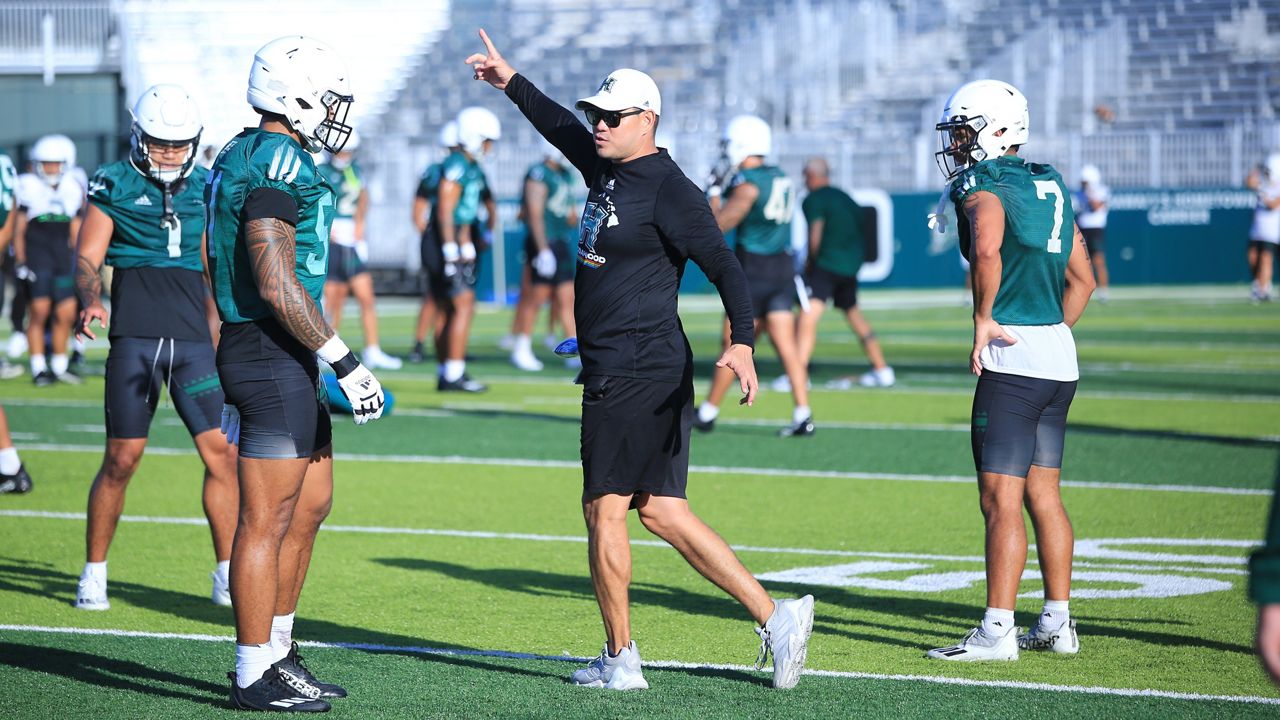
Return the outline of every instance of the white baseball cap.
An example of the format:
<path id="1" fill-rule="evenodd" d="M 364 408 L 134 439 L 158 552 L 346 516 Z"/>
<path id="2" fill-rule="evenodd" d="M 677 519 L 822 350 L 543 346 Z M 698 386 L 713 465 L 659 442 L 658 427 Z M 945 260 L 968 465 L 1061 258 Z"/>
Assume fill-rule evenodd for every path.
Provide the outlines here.
<path id="1" fill-rule="evenodd" d="M 651 110 L 657 115 L 661 115 L 661 100 L 659 90 L 653 79 L 644 72 L 623 67 L 612 72 L 605 78 L 596 94 L 579 100 L 574 106 L 579 110 L 583 110 L 587 105 L 608 111 L 622 111 L 633 107 L 645 110 Z"/>

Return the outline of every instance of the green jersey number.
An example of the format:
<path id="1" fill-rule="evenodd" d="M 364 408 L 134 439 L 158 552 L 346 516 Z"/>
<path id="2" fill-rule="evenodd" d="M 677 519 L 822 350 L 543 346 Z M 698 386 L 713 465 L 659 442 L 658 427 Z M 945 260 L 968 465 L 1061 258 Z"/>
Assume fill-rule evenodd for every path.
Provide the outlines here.
<path id="1" fill-rule="evenodd" d="M 779 224 L 790 222 L 794 211 L 794 194 L 792 190 L 792 183 L 790 179 L 785 177 L 778 177 L 773 179 L 768 199 L 763 209 L 763 216 L 767 219 Z"/>
<path id="2" fill-rule="evenodd" d="M 1047 253 L 1062 253 L 1061 233 L 1063 218 L 1064 198 L 1060 187 L 1057 182 L 1049 180 L 1035 180 L 1034 184 L 1036 189 L 1037 197 L 1042 200 L 1052 196 L 1054 200 L 1054 222 L 1050 236 L 1047 243 Z"/>
<path id="3" fill-rule="evenodd" d="M 167 250 L 169 258 L 177 258 L 181 257 L 181 244 L 182 236 L 181 223 L 179 218 L 175 216 L 172 219 L 172 224 L 168 228 L 168 237 Z"/>
<path id="4" fill-rule="evenodd" d="M 10 158 L 5 155 L 0 155 L 0 208 L 7 212 L 13 209 L 15 202 L 15 192 L 17 176 L 16 168 Z"/>

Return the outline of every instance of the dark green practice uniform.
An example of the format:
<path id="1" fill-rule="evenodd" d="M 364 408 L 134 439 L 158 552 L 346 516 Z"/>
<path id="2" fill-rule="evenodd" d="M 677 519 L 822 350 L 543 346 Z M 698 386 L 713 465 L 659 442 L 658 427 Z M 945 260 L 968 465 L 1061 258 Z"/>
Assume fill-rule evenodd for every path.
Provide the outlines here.
<path id="1" fill-rule="evenodd" d="M 167 378 L 172 402 L 192 436 L 218 427 L 223 401 L 205 309 L 206 285 L 203 275 L 202 244 L 206 221 L 203 191 L 208 171 L 196 166 L 189 177 L 174 184 L 167 194 L 162 185 L 141 173 L 127 160 L 101 166 L 89 184 L 89 202 L 110 218 L 114 226 L 104 262 L 114 268 L 111 285 L 112 313 L 109 328 L 110 349 L 106 365 L 105 398 L 106 435 L 110 438 L 146 438 Z"/>
<path id="2" fill-rule="evenodd" d="M 551 277 L 542 277 L 534 271 L 532 263 L 538 252 L 531 235 L 527 236 L 525 245 L 526 263 L 529 267 L 531 280 L 535 284 L 557 285 L 573 281 L 575 264 L 576 222 L 577 208 L 572 188 L 578 181 L 575 173 L 568 165 L 562 165 L 559 170 L 551 168 L 543 161 L 530 166 L 525 180 L 543 184 L 546 188 L 546 200 L 543 210 L 543 232 L 549 247 L 556 259 L 556 269 Z"/>
<path id="3" fill-rule="evenodd" d="M 327 272 L 329 229 L 334 216 L 334 192 L 317 172 L 310 154 L 288 135 L 249 128 L 240 133 L 223 148 L 211 169 L 205 191 L 209 217 L 208 259 L 218 311 L 224 323 L 217 355 L 218 368 L 227 400 L 240 411 L 240 454 L 247 457 L 266 458 L 309 457 L 330 444 L 331 430 L 327 409 L 322 405 L 316 356 L 276 321 L 270 307 L 261 299 L 245 240 L 245 228 L 251 220 L 276 218 L 296 228 L 295 278 L 319 308 Z"/>
<path id="4" fill-rule="evenodd" d="M 84 188 L 69 171 L 63 173 L 57 187 L 51 187 L 44 179 L 33 173 L 22 173 L 18 179 L 16 195 L 17 206 L 27 219 L 25 230 L 25 262 L 34 277 L 24 284 L 30 300 L 49 299 L 56 305 L 74 297 L 74 254 L 70 226 L 82 209 L 84 201 Z"/>
<path id="5" fill-rule="evenodd" d="M 790 312 L 796 300 L 795 268 L 791 245 L 791 222 L 794 210 L 795 193 L 792 181 L 778 167 L 760 166 L 740 171 L 734 176 L 725 195 L 726 203 L 737 188 L 749 183 L 757 187 L 759 195 L 747 215 L 735 230 L 735 250 L 749 283 L 755 318 L 762 318 L 773 312 Z"/>
<path id="6" fill-rule="evenodd" d="M 962 205 L 975 192 L 990 192 L 1000 199 L 1005 213 L 1005 230 L 1000 252 L 1002 264 L 1000 286 L 993 304 L 993 318 L 1019 341 L 1011 345 L 996 340 L 982 350 L 983 372 L 979 378 L 973 406 L 971 437 L 976 470 L 1025 477 L 1031 465 L 1061 468 L 1067 414 L 1079 377 L 1074 340 L 1064 321 L 1062 304 L 1067 264 L 1074 238 L 1074 219 L 1068 190 L 1059 173 L 1050 166 L 1026 162 L 1015 156 L 1005 156 L 980 163 L 962 173 L 951 185 L 951 196 L 956 208 L 961 251 L 969 258 L 973 235 Z"/>
<path id="7" fill-rule="evenodd" d="M 328 281 L 345 284 L 358 275 L 368 271 L 357 241 L 355 219 L 361 194 L 364 188 L 363 173 L 357 164 L 352 163 L 341 169 L 329 163 L 318 166 L 317 171 L 335 191 L 335 215 L 330 232 Z"/>
<path id="8" fill-rule="evenodd" d="M 829 185 L 811 192 L 801 204 L 807 223 L 823 222 L 822 236 L 816 256 L 809 259 L 806 283 L 811 298 L 825 303 L 834 299 L 835 306 L 845 311 L 857 305 L 857 275 L 865 256 L 865 241 L 862 228 L 863 209 L 844 191 Z"/>
<path id="9" fill-rule="evenodd" d="M 478 163 L 461 151 L 453 151 L 441 164 L 438 176 L 429 167 L 419 187 L 419 196 L 429 198 L 432 203 L 429 223 L 422 242 L 422 263 L 428 286 L 428 292 L 439 301 L 448 302 L 454 296 L 474 288 L 476 276 L 474 263 L 458 263 L 455 267 L 444 262 L 439 222 L 439 184 L 445 180 L 457 183 L 461 186 L 461 193 L 453 213 L 455 236 L 466 226 L 472 226 L 472 240 L 480 250 L 479 228 L 475 226 L 479 216 L 479 209 L 488 188 L 487 181 Z"/>
<path id="10" fill-rule="evenodd" d="M 18 175 L 12 159 L 4 149 L 0 147 L 0 229 L 4 226 L 15 207 L 15 195 Z"/>

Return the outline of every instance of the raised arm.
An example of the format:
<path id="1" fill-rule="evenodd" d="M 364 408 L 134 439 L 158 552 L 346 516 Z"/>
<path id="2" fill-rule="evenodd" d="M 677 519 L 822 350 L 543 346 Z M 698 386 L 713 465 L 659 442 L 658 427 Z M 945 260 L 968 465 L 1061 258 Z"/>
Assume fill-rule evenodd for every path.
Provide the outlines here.
<path id="1" fill-rule="evenodd" d="M 78 336 L 84 336 L 96 340 L 96 336 L 90 329 L 91 323 L 96 320 L 100 328 L 108 328 L 109 314 L 101 301 L 102 291 L 101 270 L 114 228 L 114 220 L 96 205 L 90 204 L 85 219 L 80 228 L 76 254 L 74 282 L 76 293 L 82 308 L 76 332 Z"/>
<path id="2" fill-rule="evenodd" d="M 731 190 L 727 201 L 722 201 L 720 197 L 713 195 L 710 204 L 717 224 L 722 232 L 736 228 L 747 216 L 759 196 L 759 188 L 751 182 L 742 182 Z"/>

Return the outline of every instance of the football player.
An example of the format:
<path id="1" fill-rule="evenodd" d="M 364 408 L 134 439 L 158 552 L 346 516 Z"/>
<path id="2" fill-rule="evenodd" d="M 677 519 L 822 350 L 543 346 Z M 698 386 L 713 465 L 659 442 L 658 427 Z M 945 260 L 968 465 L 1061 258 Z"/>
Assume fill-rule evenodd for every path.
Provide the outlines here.
<path id="1" fill-rule="evenodd" d="M 17 279 L 26 282 L 29 304 L 26 330 L 33 380 L 36 386 L 48 386 L 57 381 L 79 384 L 82 380 L 69 369 L 68 345 L 76 313 L 72 253 L 81 222 L 79 214 L 84 201 L 84 190 L 73 175 L 75 148 L 70 139 L 62 135 L 47 135 L 36 141 L 31 153 L 33 172 L 19 176 L 17 191 L 18 207 L 14 243 Z M 45 342 L 46 323 L 52 319 L 50 354 Z"/>
<path id="2" fill-rule="evenodd" d="M 87 610 L 108 610 L 107 555 L 125 500 L 126 489 L 141 460 L 154 413 L 167 384 L 172 402 L 191 435 L 204 465 L 203 507 L 212 533 L 215 557 L 212 598 L 218 605 L 230 605 L 229 562 L 238 502 L 234 452 L 219 430 L 223 400 L 205 308 L 207 285 L 204 273 L 205 207 L 203 194 L 207 171 L 194 164 L 202 127 L 196 104 L 181 86 L 162 84 L 147 89 L 133 106 L 130 159 L 101 166 L 90 183 L 89 208 L 81 228 L 75 263 L 75 287 L 82 308 L 76 333 L 94 339 L 93 323 L 109 329 L 110 349 L 107 361 L 104 398 L 107 441 L 103 461 L 89 492 L 86 538 L 86 562 L 78 586 L 76 607 Z M 101 302 L 103 261 L 113 267 L 110 314 Z"/>
<path id="3" fill-rule="evenodd" d="M 402 361 L 383 352 L 380 347 L 372 276 L 366 266 L 368 251 L 365 233 L 369 196 L 363 181 L 363 173 L 353 159 L 359 136 L 353 133 L 343 150 L 331 156 L 329 162 L 319 166 L 318 170 L 336 193 L 335 214 L 330 235 L 329 273 L 325 286 L 325 306 L 330 326 L 339 328 L 344 304 L 349 293 L 354 295 L 359 303 L 365 345 L 362 355 L 363 363 L 369 368 L 401 369 Z"/>
<path id="4" fill-rule="evenodd" d="M 732 119 L 725 128 L 723 142 L 727 163 L 720 172 L 714 174 L 708 189 L 712 210 L 722 231 L 736 230 L 736 253 L 750 283 L 757 337 L 762 330 L 769 335 L 790 382 L 794 405 L 792 424 L 778 433 L 785 438 L 811 435 L 815 431 L 808 395 L 808 374 L 799 357 L 792 310 L 797 298 L 795 263 L 791 248 L 791 224 L 795 203 L 795 190 L 791 181 L 780 168 L 765 163 L 765 159 L 772 151 L 771 129 L 763 119 L 749 115 L 740 115 Z M 712 431 L 723 398 L 733 383 L 733 373 L 724 367 L 715 371 L 709 396 L 698 408 L 695 427 L 704 432 Z M 729 337 L 726 323 L 724 341 L 727 349 Z"/>
<path id="5" fill-rule="evenodd" d="M 320 397 L 318 358 L 331 365 L 358 425 L 380 418 L 385 398 L 379 382 L 330 327 L 320 311 L 334 192 L 315 168 L 310 152 L 340 152 L 352 131 L 346 120 L 353 99 L 345 63 L 330 47 L 307 37 L 289 36 L 265 44 L 254 57 L 246 97 L 261 119 L 258 127 L 244 129 L 219 152 L 204 190 L 210 219 L 207 261 L 223 326 L 216 360 L 227 403 L 223 425 L 229 440 L 239 444 L 240 511 L 231 554 L 231 588 L 238 644 L 230 698 L 237 709 L 323 711 L 330 707 L 322 698 L 346 696 L 342 687 L 319 681 L 301 662 L 292 639 L 293 620 L 317 532 L 331 506 L 333 483 L 331 428 L 328 410 Z"/>
<path id="6" fill-rule="evenodd" d="M 520 370 L 537 371 L 542 369 L 542 363 L 533 355 L 531 336 L 539 309 L 555 295 L 557 303 L 553 306 L 568 337 L 577 336 L 572 311 L 574 266 L 572 245 L 575 239 L 578 214 L 572 188 L 576 175 L 558 149 L 544 141 L 544 158 L 529 168 L 525 177 L 522 199 L 522 213 L 527 232 L 525 247 L 525 277 L 513 323 L 513 344 L 511 362 Z M 577 358 L 568 358 L 569 367 L 581 366 Z"/>
<path id="7" fill-rule="evenodd" d="M 948 99 L 937 127 L 943 147 L 935 156 L 949 183 L 947 194 L 957 215 L 961 251 L 969 257 L 973 267 L 974 337 L 969 369 L 978 377 L 971 415 L 971 442 L 986 530 L 987 609 L 981 623 L 955 645 L 928 651 L 928 658 L 957 661 L 1016 660 L 1020 649 L 1072 654 L 1080 649 L 1068 606 L 1074 534 L 1059 493 L 1066 420 L 1079 375 L 1071 327 L 1079 320 L 1096 285 L 1082 234 L 1075 225 L 1068 186 L 1051 166 L 1026 161 L 1017 154 L 1030 135 L 1027 99 L 1015 88 L 1001 81 L 983 80 L 963 85 Z M 1028 551 L 1023 514 L 1024 504 L 1034 523 L 1039 563 L 1044 582 L 1044 609 L 1031 631 L 1020 636 L 1014 623 L 1015 602 Z"/>
<path id="8" fill-rule="evenodd" d="M 1246 179 L 1246 186 L 1257 194 L 1257 199 L 1250 231 L 1247 256 L 1252 278 L 1251 298 L 1254 303 L 1272 300 L 1272 283 L 1274 259 L 1280 244 L 1280 153 L 1271 153 L 1263 164 L 1253 170 Z"/>
<path id="9" fill-rule="evenodd" d="M 415 332 L 415 342 L 409 357 L 410 362 L 417 363 L 425 362 L 426 357 L 424 343 L 429 334 L 434 337 L 438 319 L 437 308 L 430 282 L 430 259 L 435 256 L 435 237 L 427 231 L 431 228 L 430 217 L 440 180 L 443 161 L 431 163 L 424 171 L 416 191 L 412 209 L 412 221 L 420 239 L 420 262 L 426 284 Z M 442 128 L 439 135 L 439 146 L 444 149 L 446 158 L 459 149 L 458 127 L 456 119 L 448 121 Z"/>
<path id="10" fill-rule="evenodd" d="M 16 225 L 17 215 L 14 211 L 16 203 L 15 197 L 18 174 L 10 156 L 4 149 L 0 147 L 0 258 L 3 266 L 0 270 L 0 306 L 4 293 L 4 284 L 11 274 L 11 264 L 12 242 Z M 23 375 L 24 369 L 20 363 L 10 363 L 7 351 L 5 356 L 0 356 L 0 379 L 10 379 Z M 14 325 L 14 333 L 11 337 L 11 342 L 18 342 L 21 346 L 16 354 L 20 356 L 25 351 L 26 337 L 22 331 L 20 321 Z M 21 301 L 22 288 L 19 284 L 15 289 L 13 305 L 18 305 Z"/>
<path id="11" fill-rule="evenodd" d="M 1080 172 L 1081 187 L 1072 196 L 1072 203 L 1077 219 L 1077 224 L 1083 234 L 1092 263 L 1098 287 L 1095 298 L 1100 302 L 1105 304 L 1109 299 L 1109 276 L 1105 256 L 1105 235 L 1110 197 L 1109 188 L 1103 184 L 1101 172 L 1094 164 L 1084 165 Z"/>

